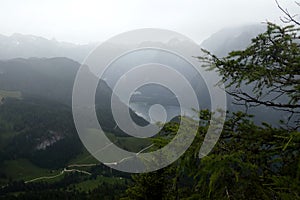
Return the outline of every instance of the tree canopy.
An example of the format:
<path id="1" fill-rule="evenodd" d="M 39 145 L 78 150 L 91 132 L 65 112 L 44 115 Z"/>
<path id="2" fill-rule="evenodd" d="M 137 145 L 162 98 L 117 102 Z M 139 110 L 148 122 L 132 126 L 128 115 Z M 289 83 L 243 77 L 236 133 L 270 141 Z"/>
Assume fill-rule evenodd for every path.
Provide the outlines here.
<path id="1" fill-rule="evenodd" d="M 299 28 L 292 25 L 282 27 L 268 22 L 267 31 L 259 35 L 253 39 L 251 45 L 244 50 L 234 51 L 224 58 L 219 58 L 204 49 L 206 56 L 198 58 L 207 66 L 218 71 L 222 77 L 227 87 L 227 93 L 234 97 L 236 103 L 240 104 L 242 103 L 248 106 L 255 106 L 262 105 L 289 112 L 295 121 L 296 124 L 295 129 L 299 128 L 300 96 L 300 72 L 299 68 L 300 58 L 300 43 Z"/>

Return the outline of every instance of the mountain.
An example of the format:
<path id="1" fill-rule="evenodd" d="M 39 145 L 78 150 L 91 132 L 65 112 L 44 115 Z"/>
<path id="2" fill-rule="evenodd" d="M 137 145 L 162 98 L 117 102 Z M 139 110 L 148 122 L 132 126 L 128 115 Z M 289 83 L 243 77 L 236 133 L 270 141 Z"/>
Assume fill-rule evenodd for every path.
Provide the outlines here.
<path id="1" fill-rule="evenodd" d="M 120 77 L 134 69 L 135 67 L 140 66 L 146 63 L 159 63 L 163 65 L 168 66 L 179 73 L 184 76 L 188 83 L 174 84 L 178 82 L 174 76 L 153 70 L 145 74 L 143 70 L 138 71 L 134 76 L 139 77 L 143 80 L 147 80 L 149 76 L 156 77 L 166 78 L 174 83 L 173 87 L 176 87 L 179 93 L 175 94 L 170 90 L 173 88 L 167 88 L 158 84 L 151 83 L 137 88 L 131 97 L 130 102 L 130 106 L 137 112 L 149 120 L 148 112 L 150 107 L 155 104 L 160 104 L 165 107 L 168 121 L 177 116 L 180 115 L 180 109 L 178 100 L 176 96 L 185 96 L 188 98 L 193 98 L 186 95 L 186 85 L 189 84 L 195 92 L 201 109 L 209 108 L 210 106 L 209 93 L 204 80 L 201 76 L 190 63 L 178 56 L 169 52 L 163 51 L 158 52 L 157 50 L 151 49 L 142 49 L 131 53 L 121 57 L 110 65 L 103 75 L 103 79 L 106 80 L 107 84 L 112 88 L 116 85 Z M 163 45 L 168 45 L 171 43 L 161 44 L 154 44 L 150 42 L 145 42 L 140 46 L 155 46 L 160 45 L 163 49 Z M 181 48 L 190 46 L 185 42 L 179 42 L 176 44 L 172 43 L 172 45 L 176 45 Z M 191 107 L 182 108 L 191 115 L 195 114 L 191 109 Z M 122 96 L 120 96 L 121 100 Z"/>
<path id="2" fill-rule="evenodd" d="M 21 90 L 23 95 L 37 96 L 56 101 L 70 105 L 74 78 L 80 65 L 79 63 L 67 58 L 58 57 L 56 58 L 34 58 L 24 59 L 20 58 L 4 61 L 0 61 L 0 89 L 13 90 Z M 120 77 L 134 67 L 144 63 L 161 63 L 172 67 L 178 71 L 188 79 L 191 85 L 196 92 L 201 109 L 210 107 L 208 91 L 203 80 L 190 65 L 172 54 L 164 52 L 159 53 L 149 49 L 147 50 L 137 51 L 120 58 L 110 66 L 103 76 L 103 89 L 108 95 L 99 95 L 96 92 L 96 97 L 103 97 L 98 102 L 106 109 L 110 102 L 110 98 L 103 100 L 112 93 L 110 88 L 113 88 Z M 220 56 L 225 55 L 232 50 L 245 48 L 256 35 L 264 31 L 266 27 L 264 25 L 256 24 L 222 29 L 204 41 L 200 46 Z M 48 57 L 50 52 L 58 54 L 60 51 L 47 51 L 51 48 L 58 48 L 65 51 L 61 53 L 71 58 L 75 50 L 82 50 L 82 46 L 65 43 L 60 43 L 54 40 L 49 40 L 39 37 L 26 35 L 15 34 L 9 37 L 0 36 L 0 56 L 1 54 L 1 47 L 5 43 L 2 41 L 7 41 L 7 46 L 11 46 L 15 45 L 15 49 L 12 48 L 11 53 L 17 55 L 21 52 L 36 53 L 42 53 Z M 142 116 L 149 120 L 148 109 L 151 105 L 159 103 L 172 109 L 168 114 L 168 120 L 180 113 L 175 95 L 165 88 L 155 85 L 138 88 L 131 98 L 132 105 L 128 105 Z M 165 43 L 158 43 L 154 41 L 146 41 L 138 45 L 141 47 L 157 45 L 162 47 L 167 46 L 186 48 L 190 46 L 188 42 L 177 38 L 171 38 Z M 123 44 L 108 44 L 106 54 L 112 53 L 119 48 L 128 48 Z M 236 107 L 237 110 L 242 107 L 231 105 L 232 99 L 228 98 L 229 108 Z M 254 112 L 263 112 L 260 108 Z M 260 114 L 265 118 L 270 119 L 264 114 Z M 144 77 L 144 74 L 139 74 L 138 77 Z M 107 119 L 109 125 L 112 122 Z M 40 51 L 30 51 L 36 49 Z M 30 50 L 25 51 L 26 47 Z M 113 118 L 110 115 L 109 119 Z M 199 49 L 199 55 L 201 54 Z"/>
<path id="3" fill-rule="evenodd" d="M 20 58 L 16 59 L 8 60 L 4 61 L 0 61 L 0 69 L 2 73 L 0 75 L 0 86 L 2 90 L 17 91 L 21 91 L 23 96 L 35 96 L 51 100 L 57 101 L 62 103 L 71 105 L 71 99 L 73 83 L 75 77 L 80 64 L 72 60 L 65 58 L 52 58 L 48 59 L 44 58 L 37 58 L 23 59 Z"/>
<path id="4" fill-rule="evenodd" d="M 5 61 L 0 61 L 0 71 L 2 72 L 0 75 L 0 89 L 10 91 L 20 91 L 24 98 L 38 98 L 57 102 L 66 105 L 70 107 L 72 102 L 72 93 L 75 77 L 80 65 L 79 63 L 67 58 L 37 58 L 23 59 L 19 58 Z M 99 82 L 99 86 L 96 93 L 96 107 L 99 113 L 106 113 L 105 117 L 101 117 L 104 127 L 112 131 L 116 124 L 114 122 L 110 107 L 111 102 L 110 101 L 112 95 L 112 91 L 105 81 L 101 80 Z M 141 124 L 146 124 L 148 123 L 133 113 L 132 114 L 134 119 Z M 121 100 L 119 104 L 122 104 Z"/>
<path id="5" fill-rule="evenodd" d="M 73 84 L 82 59 L 86 56 L 91 47 L 63 43 L 34 36 L 15 34 L 9 37 L 0 35 L 0 59 L 5 59 L 0 62 L 0 182 L 3 187 L 2 192 L 10 189 L 4 185 L 13 180 L 33 180 L 37 177 L 43 177 L 48 174 L 52 177 L 56 177 L 55 170 L 60 176 L 68 170 L 69 164 L 85 163 L 98 163 L 94 160 L 86 161 L 90 156 L 85 150 L 77 134 L 73 120 L 71 105 Z M 159 53 L 148 49 L 136 52 L 120 59 L 112 64 L 99 82 L 99 86 L 95 95 L 95 108 L 99 122 L 109 138 L 117 145 L 124 149 L 137 152 L 149 145 L 148 141 L 130 137 L 117 127 L 111 111 L 111 97 L 113 93 L 113 87 L 121 76 L 134 67 L 144 63 L 155 62 L 171 66 L 188 79 L 191 85 L 196 92 L 201 108 L 207 108 L 211 105 L 208 92 L 204 82 L 200 75 L 186 62 L 177 58 L 173 54 Z M 141 125 L 147 125 L 149 106 L 158 103 L 164 105 L 171 118 L 179 114 L 179 107 L 176 95 L 166 88 L 154 84 L 141 87 L 133 94 L 131 100 L 134 105 L 124 105 L 120 96 L 118 100 L 120 105 L 129 109 L 133 121 Z M 251 38 L 255 37 L 265 27 L 256 25 L 230 29 L 224 29 L 213 35 L 202 43 L 202 46 L 220 56 L 225 55 L 232 50 L 245 48 L 250 42 Z M 283 114 L 261 106 L 248 111 L 256 115 L 255 119 L 260 122 L 265 121 L 270 121 L 277 125 Z M 66 182 L 70 185 L 86 181 L 86 178 L 80 180 L 80 174 L 73 173 L 69 176 L 65 176 L 62 181 L 58 180 L 58 188 L 62 187 L 61 183 Z M 174 38 L 168 42 L 159 45 L 163 47 L 167 45 L 175 47 L 180 46 L 189 47 L 188 43 Z M 92 178 L 98 174 L 107 173 L 111 170 L 104 170 L 99 166 L 91 166 Z M 231 111 L 244 109 L 231 104 L 232 99 L 228 96 L 228 106 Z M 110 52 L 122 47 L 117 44 L 110 47 Z M 151 40 L 139 45 L 140 47 L 151 46 Z M 31 187 L 33 185 L 21 181 L 19 185 Z M 176 82 L 167 74 L 161 74 L 167 79 Z M 137 78 L 146 78 L 147 74 L 140 73 Z M 28 191 L 23 188 L 7 192 Z M 181 84 L 175 85 L 183 90 Z M 91 73 L 87 67 L 85 73 Z M 17 188 L 18 181 L 12 188 Z M 46 185 L 42 187 L 52 187 L 52 185 Z M 63 171 L 57 170 L 62 167 Z M 106 189 L 102 191 L 111 191 Z M 109 176 L 113 176 L 111 172 Z"/>
<path id="6" fill-rule="evenodd" d="M 201 47 L 208 50 L 218 56 L 221 57 L 225 56 L 230 52 L 234 50 L 240 50 L 245 48 L 251 43 L 251 39 L 255 37 L 266 30 L 266 25 L 260 24 L 254 24 L 252 25 L 247 25 L 235 27 L 228 27 L 221 30 L 213 34 L 208 38 L 201 43 Z"/>
<path id="7" fill-rule="evenodd" d="M 0 147 L 8 143 L 11 148 L 5 150 L 9 155 L 17 156 L 21 153 L 14 148 L 24 140 L 28 141 L 28 148 L 22 147 L 20 152 L 27 152 L 25 156 L 37 155 L 35 151 L 45 149 L 56 152 L 51 147 L 57 145 L 68 146 L 72 149 L 78 146 L 78 138 L 74 126 L 71 113 L 72 91 L 76 74 L 80 66 L 80 63 L 66 57 L 56 57 L 54 58 L 18 58 L 0 61 L 0 124 L 4 130 L 0 132 L 12 132 L 16 134 L 10 141 L 12 143 L 0 142 Z M 195 91 L 202 109 L 210 107 L 210 101 L 207 89 L 203 80 L 189 64 L 173 55 L 165 52 L 158 53 L 150 49 L 135 52 L 114 62 L 104 74 L 98 88 L 95 96 L 96 110 L 99 122 L 105 131 L 113 133 L 118 136 L 125 136 L 124 132 L 117 127 L 110 108 L 111 104 L 112 89 L 120 77 L 135 66 L 145 63 L 160 63 L 171 66 L 187 78 Z M 141 125 L 149 124 L 145 119 L 149 120 L 148 112 L 151 105 L 158 104 L 165 105 L 169 121 L 180 113 L 176 95 L 166 88 L 154 84 L 138 88 L 131 98 L 131 105 L 126 105 L 119 99 L 120 105 L 127 106 L 134 121 Z M 234 49 L 245 48 L 256 35 L 265 28 L 261 24 L 252 26 L 246 26 L 234 29 L 224 29 L 213 35 L 202 43 L 202 46 L 215 53 L 223 55 Z M 5 41 L 16 41 L 15 45 L 21 45 L 23 49 L 29 44 L 28 54 L 33 48 L 41 49 L 39 53 L 49 53 L 41 47 L 68 48 L 74 50 L 78 46 L 69 44 L 56 42 L 33 36 L 25 36 L 16 34 L 10 37 L 0 36 L 0 51 Z M 262 107 L 249 110 L 256 116 L 257 121 L 277 122 L 282 117 L 281 113 Z M 159 44 L 162 46 L 167 45 L 189 47 L 187 43 L 174 38 L 165 44 Z M 232 105 L 232 99 L 228 96 L 228 106 L 230 110 L 240 110 L 244 107 Z M 151 40 L 139 45 L 142 47 L 151 45 Z M 122 48 L 115 45 L 108 48 L 112 51 L 116 48 Z M 25 52 L 16 48 L 14 54 L 18 56 L 18 52 Z M 72 138 L 70 143 L 66 144 L 66 138 Z M 24 121 L 33 126 L 28 127 L 24 125 Z M 144 73 L 137 76 L 147 78 Z M 35 157 L 34 161 L 43 159 Z M 74 154 L 66 154 L 70 158 Z M 8 47 L 14 43 L 8 42 Z M 19 112 L 26 114 L 19 116 Z M 71 54 L 66 50 L 65 54 Z M 60 118 L 61 114 L 65 117 Z"/>
<path id="8" fill-rule="evenodd" d="M 0 35 L 0 59 L 26 58 L 35 57 L 41 58 L 46 57 L 44 58 L 57 57 L 67 57 L 76 61 L 81 62 L 96 45 L 97 44 L 77 45 L 71 43 L 63 42 L 59 42 L 54 39 L 50 40 L 45 38 L 31 35 L 25 35 L 17 33 L 9 36 Z"/>
<path id="9" fill-rule="evenodd" d="M 94 44 L 78 45 L 66 42 L 59 42 L 54 39 L 50 40 L 42 37 L 31 35 L 27 35 L 16 33 L 10 36 L 0 35 L 0 60 L 4 60 L 18 58 L 29 58 L 34 57 L 41 58 L 62 57 L 66 57 L 81 63 L 86 57 L 98 44 Z M 264 31 L 266 26 L 257 24 L 259 25 L 249 25 L 238 27 L 225 28 L 219 31 L 201 43 L 201 47 L 208 49 L 219 56 L 224 56 L 231 50 L 244 48 L 249 43 L 251 38 Z M 162 45 L 185 45 L 175 37 L 166 44 L 159 44 Z M 140 45 L 143 46 L 150 43 L 146 41 Z"/>

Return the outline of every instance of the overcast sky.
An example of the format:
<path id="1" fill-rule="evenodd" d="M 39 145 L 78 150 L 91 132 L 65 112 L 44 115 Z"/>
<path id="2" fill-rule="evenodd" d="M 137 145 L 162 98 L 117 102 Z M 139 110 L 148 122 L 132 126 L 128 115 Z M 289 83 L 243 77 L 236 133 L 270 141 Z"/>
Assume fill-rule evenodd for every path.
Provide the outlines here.
<path id="1" fill-rule="evenodd" d="M 0 34 L 9 35 L 16 33 L 31 34 L 45 37 L 49 39 L 55 38 L 60 41 L 66 41 L 80 44 L 99 41 L 103 41 L 119 33 L 139 28 L 161 28 L 168 29 L 179 32 L 198 42 L 200 42 L 211 34 L 225 27 L 253 23 L 259 23 L 267 21 L 280 22 L 279 17 L 283 15 L 277 7 L 274 0 L 104 0 L 25 0 L 0 0 Z M 300 9 L 294 4 L 294 0 L 279 0 L 283 7 L 288 8 L 290 12 L 296 14 Z"/>

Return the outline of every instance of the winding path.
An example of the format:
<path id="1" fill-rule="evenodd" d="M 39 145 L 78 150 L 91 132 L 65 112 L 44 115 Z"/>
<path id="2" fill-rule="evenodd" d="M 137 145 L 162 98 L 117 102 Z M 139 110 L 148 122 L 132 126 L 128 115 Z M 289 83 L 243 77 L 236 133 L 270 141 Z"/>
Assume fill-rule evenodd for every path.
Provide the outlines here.
<path id="1" fill-rule="evenodd" d="M 69 169 L 67 168 L 76 167 L 90 167 L 100 165 L 98 164 L 92 163 L 90 164 L 71 164 L 69 165 L 60 172 L 58 174 L 51 176 L 44 176 L 35 178 L 24 182 L 25 184 L 41 180 L 47 179 L 47 180 L 56 178 L 61 176 L 65 173 L 77 172 L 80 173 L 87 175 L 92 175 L 91 173 L 83 170 L 73 169 Z M 151 144 L 151 145 L 143 149 L 134 155 L 126 158 L 124 158 L 119 161 L 114 162 L 110 163 L 105 163 L 103 164 L 110 165 L 116 165 L 125 161 L 126 160 L 134 157 L 137 156 L 144 151 L 152 147 L 155 144 Z M 98 150 L 97 152 L 101 151 L 108 147 L 112 145 L 112 143 L 110 143 L 103 148 Z M 0 187 L 3 189 L 9 185 L 5 185 Z"/>

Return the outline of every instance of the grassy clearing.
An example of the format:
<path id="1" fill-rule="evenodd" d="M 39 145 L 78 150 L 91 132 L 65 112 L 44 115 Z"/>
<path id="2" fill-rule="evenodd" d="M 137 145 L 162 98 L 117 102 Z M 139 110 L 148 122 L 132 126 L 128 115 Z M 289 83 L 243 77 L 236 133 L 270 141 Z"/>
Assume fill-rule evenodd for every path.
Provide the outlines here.
<path id="1" fill-rule="evenodd" d="M 46 169 L 40 168 L 36 166 L 29 161 L 25 159 L 18 159 L 16 160 L 4 161 L 3 165 L 1 167 L 2 172 L 6 174 L 7 176 L 13 180 L 22 180 L 26 181 L 32 179 L 42 176 L 51 176 L 56 174 L 60 172 L 59 171 Z"/>
<path id="2" fill-rule="evenodd" d="M 152 144 L 151 140 L 148 138 L 143 139 L 134 137 L 122 137 L 116 136 L 112 133 L 105 133 L 109 140 L 120 147 L 129 151 L 136 152 L 140 151 L 142 149 Z M 96 132 L 98 131 L 96 130 L 90 130 L 95 134 L 100 134 Z"/>
<path id="3" fill-rule="evenodd" d="M 69 162 L 69 165 L 76 164 L 96 164 L 100 162 L 98 161 L 97 161 L 85 148 L 84 151 Z"/>
<path id="4" fill-rule="evenodd" d="M 87 192 L 87 191 L 92 190 L 98 187 L 98 185 L 105 183 L 111 184 L 116 183 L 114 184 L 118 183 L 123 184 L 125 181 L 125 179 L 118 177 L 108 177 L 98 176 L 97 178 L 93 180 L 89 180 L 81 182 L 73 185 L 79 190 Z"/>
<path id="5" fill-rule="evenodd" d="M 138 152 L 146 147 L 150 146 L 152 144 L 151 143 L 150 139 L 142 139 L 131 137 L 118 137 L 111 133 L 106 133 L 106 139 L 104 135 L 102 135 L 98 130 L 94 129 L 89 129 L 87 133 L 87 134 L 91 140 L 92 141 L 103 141 L 109 138 L 109 139 L 110 140 L 105 143 L 106 145 L 102 144 L 101 143 L 102 147 L 95 151 L 96 156 L 102 158 L 106 158 L 106 162 L 113 162 L 117 161 L 121 159 L 119 154 L 116 150 L 115 148 L 111 148 L 115 145 L 117 146 L 121 149 L 124 149 L 131 152 Z M 86 150 L 83 150 L 85 151 L 80 154 L 74 159 L 69 162 L 69 165 L 78 164 L 99 164 L 100 162 L 95 158 Z"/>
<path id="6" fill-rule="evenodd" d="M 22 95 L 20 91 L 12 91 L 0 90 L 0 102 L 1 102 L 3 98 L 7 98 L 7 97 L 19 99 L 22 99 Z"/>
<path id="7" fill-rule="evenodd" d="M 137 152 L 152 144 L 150 140 L 137 138 L 131 137 L 117 137 L 117 144 L 121 147 L 128 150 L 133 152 Z"/>

